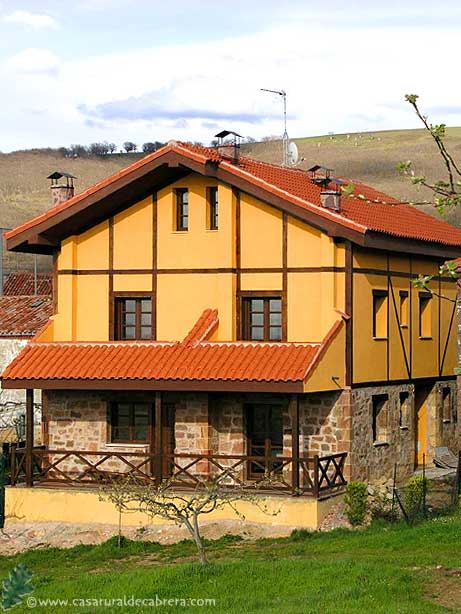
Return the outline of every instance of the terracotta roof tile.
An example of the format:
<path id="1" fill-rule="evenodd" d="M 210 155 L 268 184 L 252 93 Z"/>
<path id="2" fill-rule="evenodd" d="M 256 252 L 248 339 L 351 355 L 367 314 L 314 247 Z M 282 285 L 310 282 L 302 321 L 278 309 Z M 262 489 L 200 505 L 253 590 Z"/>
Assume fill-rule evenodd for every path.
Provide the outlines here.
<path id="1" fill-rule="evenodd" d="M 9 296 L 18 296 L 35 295 L 35 294 L 43 296 L 52 294 L 52 275 L 40 272 L 37 276 L 37 292 L 35 292 L 34 274 L 32 272 L 22 271 L 20 272 L 11 272 L 4 282 L 3 294 Z"/>
<path id="2" fill-rule="evenodd" d="M 202 314 L 183 341 L 184 344 L 196 344 L 209 338 L 211 334 L 217 327 L 219 323 L 218 314 L 218 309 L 206 309 Z"/>
<path id="3" fill-rule="evenodd" d="M 283 167 L 254 160 L 241 156 L 239 166 L 222 157 L 216 149 L 186 143 L 172 142 L 167 145 L 97 184 L 66 202 L 50 210 L 7 233 L 5 237 L 10 238 L 56 215 L 105 187 L 167 153 L 173 151 L 190 159 L 204 163 L 210 161 L 215 162 L 236 176 L 242 177 L 269 192 L 274 193 L 324 218 L 335 221 L 338 225 L 354 229 L 363 234 L 368 231 L 372 231 L 398 237 L 453 246 L 461 246 L 461 230 L 456 228 L 421 211 L 360 183 L 355 182 L 355 196 L 342 198 L 342 211 L 338 213 L 321 207 L 320 198 L 321 188 L 313 182 L 311 176 L 307 171 Z M 359 193 L 365 198 L 358 198 Z"/>
<path id="4" fill-rule="evenodd" d="M 48 296 L 0 296 L 0 337 L 21 336 L 35 336 L 47 323 L 52 313 L 53 308 L 52 303 L 52 299 Z"/>

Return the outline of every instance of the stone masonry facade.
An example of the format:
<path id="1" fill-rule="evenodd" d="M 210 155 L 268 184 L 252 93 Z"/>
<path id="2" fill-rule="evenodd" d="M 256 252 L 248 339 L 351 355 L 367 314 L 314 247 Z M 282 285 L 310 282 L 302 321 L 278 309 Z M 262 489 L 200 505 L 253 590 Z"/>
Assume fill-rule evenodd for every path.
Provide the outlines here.
<path id="1" fill-rule="evenodd" d="M 326 456 L 341 452 L 348 452 L 345 470 L 346 479 L 362 480 L 370 483 L 391 480 L 396 466 L 398 480 L 402 481 L 413 473 L 416 451 L 415 384 L 406 384 L 356 388 L 351 390 L 299 395 L 299 448 L 301 456 Z M 226 467 L 236 462 L 238 456 L 248 454 L 247 406 L 252 405 L 279 405 L 282 411 L 283 447 L 282 456 L 292 457 L 292 427 L 289 406 L 290 396 L 286 394 L 238 393 L 167 392 L 162 394 L 162 404 L 173 418 L 170 425 L 171 441 L 170 452 L 177 454 L 207 454 L 228 455 L 235 458 L 218 460 L 222 467 Z M 99 451 L 104 453 L 149 452 L 149 444 L 111 444 L 108 407 L 111 400 L 148 400 L 154 402 L 154 393 L 127 393 L 123 395 L 112 392 L 62 390 L 44 392 L 43 417 L 43 440 L 50 449 Z M 459 440 L 456 381 L 452 380 L 433 382 L 428 398 L 428 462 L 430 462 L 436 447 L 445 446 L 457 451 Z M 381 425 L 381 441 L 374 441 L 373 422 L 373 397 L 386 398 L 385 424 Z M 217 471 L 217 466 L 205 459 L 201 459 L 193 465 L 191 472 L 203 475 Z M 76 472 L 87 471 L 86 464 L 71 456 L 60 468 L 66 471 Z M 125 471 L 127 466 L 113 456 L 99 467 L 105 471 Z M 449 417 L 443 415 L 442 400 L 448 387 L 451 391 L 452 410 Z M 246 463 L 242 463 L 240 477 L 245 478 Z M 283 474 L 288 479 L 291 470 L 288 465 Z M 184 458 L 177 461 L 183 467 L 189 462 Z M 141 457 L 131 457 L 132 462 L 139 461 Z M 101 457 L 93 456 L 91 462 L 97 461 Z M 149 471 L 146 464 L 141 470 Z"/>

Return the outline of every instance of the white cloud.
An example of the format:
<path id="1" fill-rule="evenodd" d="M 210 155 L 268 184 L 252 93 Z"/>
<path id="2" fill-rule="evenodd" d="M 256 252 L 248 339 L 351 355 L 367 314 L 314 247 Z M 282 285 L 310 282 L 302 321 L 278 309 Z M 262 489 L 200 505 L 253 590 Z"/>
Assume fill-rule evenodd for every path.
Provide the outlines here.
<path id="1" fill-rule="evenodd" d="M 30 29 L 37 30 L 51 29 L 55 30 L 59 28 L 59 24 L 55 18 L 45 14 L 36 14 L 22 10 L 16 10 L 10 14 L 3 16 L 3 22 L 23 26 Z"/>
<path id="2" fill-rule="evenodd" d="M 10 57 L 5 63 L 6 68 L 11 72 L 18 73 L 56 76 L 58 72 L 61 61 L 53 52 L 47 49 L 33 48 L 27 48 L 15 55 Z"/>

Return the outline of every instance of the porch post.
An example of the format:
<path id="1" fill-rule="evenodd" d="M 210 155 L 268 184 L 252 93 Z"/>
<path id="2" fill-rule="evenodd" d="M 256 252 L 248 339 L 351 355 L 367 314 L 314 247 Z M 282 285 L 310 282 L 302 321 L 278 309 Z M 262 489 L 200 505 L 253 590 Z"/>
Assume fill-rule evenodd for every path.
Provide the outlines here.
<path id="1" fill-rule="evenodd" d="M 34 436 L 34 415 L 33 408 L 34 402 L 34 389 L 27 389 L 26 392 L 26 456 L 25 460 L 26 478 L 26 487 L 33 487 L 33 458 Z"/>
<path id="2" fill-rule="evenodd" d="M 291 421 L 291 427 L 292 439 L 291 443 L 292 451 L 292 488 L 293 494 L 297 494 L 299 490 L 299 468 L 299 399 L 297 393 L 290 396 L 289 406 L 289 410 Z"/>
<path id="3" fill-rule="evenodd" d="M 162 480 L 163 474 L 163 466 L 162 449 L 163 437 L 162 433 L 163 429 L 162 410 L 162 397 L 161 392 L 155 392 L 155 436 L 154 447 L 156 458 L 156 477 Z"/>

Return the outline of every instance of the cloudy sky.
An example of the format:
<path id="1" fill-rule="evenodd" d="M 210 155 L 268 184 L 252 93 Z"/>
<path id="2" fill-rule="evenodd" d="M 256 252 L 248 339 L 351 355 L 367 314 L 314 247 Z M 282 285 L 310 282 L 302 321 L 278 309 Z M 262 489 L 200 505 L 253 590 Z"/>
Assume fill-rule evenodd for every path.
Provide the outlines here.
<path id="1" fill-rule="evenodd" d="M 417 93 L 433 121 L 461 126 L 461 81 L 457 70 L 461 21 L 461 2 L 453 0 L 341 0 L 233 0 L 229 3 L 213 0 L 0 0 L 0 151 L 43 146 L 56 146 L 105 140 L 118 143 L 176 139 L 209 142 L 217 130 L 227 128 L 255 138 L 282 133 L 281 97 L 261 92 L 260 88 L 287 90 L 290 137 L 342 132 L 417 127 L 418 122 L 403 99 L 405 93 Z"/>

